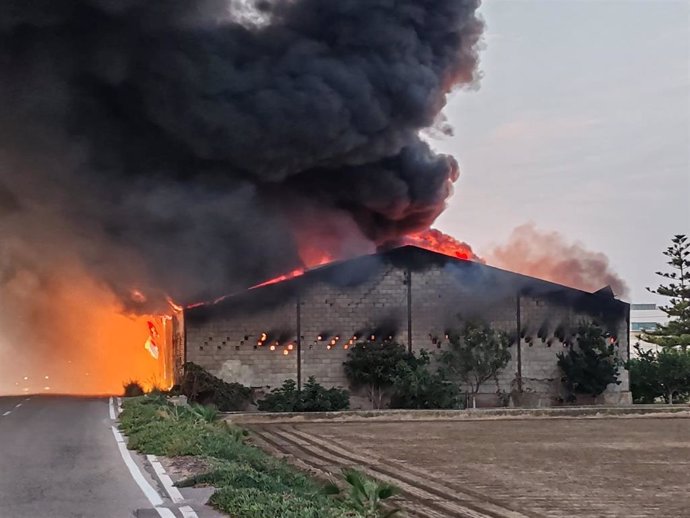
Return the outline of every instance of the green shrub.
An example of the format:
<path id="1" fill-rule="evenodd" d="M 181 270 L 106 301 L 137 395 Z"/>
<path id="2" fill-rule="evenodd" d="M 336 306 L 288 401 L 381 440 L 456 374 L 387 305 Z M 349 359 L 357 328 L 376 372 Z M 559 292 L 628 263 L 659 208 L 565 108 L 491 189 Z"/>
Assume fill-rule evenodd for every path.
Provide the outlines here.
<path id="1" fill-rule="evenodd" d="M 170 391 L 166 390 L 162 388 L 156 384 L 154 384 L 148 392 L 147 394 L 151 396 L 168 397 L 166 396 L 170 395 Z"/>
<path id="2" fill-rule="evenodd" d="M 335 388 L 327 389 L 315 381 L 317 380 L 312 375 L 304 386 L 303 390 L 298 390 L 294 380 L 286 380 L 281 387 L 273 390 L 262 400 L 258 402 L 258 410 L 272 412 L 304 412 L 337 411 L 349 408 L 349 394 L 346 390 Z"/>
<path id="3" fill-rule="evenodd" d="M 141 384 L 137 381 L 131 380 L 123 385 L 124 389 L 124 397 L 134 397 L 143 396 L 145 393 L 143 388 Z"/>
<path id="4" fill-rule="evenodd" d="M 683 351 L 682 349 L 666 348 L 659 351 L 644 351 L 636 344 L 637 357 L 630 360 L 625 364 L 630 374 L 630 386 L 634 403 L 653 403 L 657 400 L 663 399 L 667 403 L 685 403 L 690 395 L 690 351 Z"/>
<path id="5" fill-rule="evenodd" d="M 279 494 L 263 491 L 257 488 L 238 488 L 226 486 L 214 494 L 208 502 L 220 510 L 230 510 L 234 518 L 333 518 L 360 517 L 360 515 L 339 507 L 330 505 L 317 497 L 308 498 L 288 492 Z"/>
<path id="6" fill-rule="evenodd" d="M 427 351 L 421 350 L 418 356 L 412 355 L 404 361 L 399 361 L 393 381 L 393 386 L 390 407 L 401 409 L 451 409 L 460 407 L 460 390 L 456 384 L 446 379 L 438 372 L 432 372 L 429 366 L 431 358 Z"/>
<path id="7" fill-rule="evenodd" d="M 214 376 L 200 366 L 190 362 L 184 365 L 184 375 L 180 387 L 180 392 L 187 397 L 189 402 L 195 402 L 205 405 L 212 405 L 221 411 L 230 411 L 245 410 L 252 401 L 252 389 L 237 383 L 228 383 Z"/>
<path id="8" fill-rule="evenodd" d="M 595 397 L 603 393 L 609 384 L 615 383 L 620 384 L 618 379 L 619 369 L 622 363 L 617 354 L 614 345 L 608 344 L 603 330 L 595 324 L 583 323 L 578 326 L 577 333 L 577 345 L 569 348 L 566 352 L 558 353 L 558 364 L 564 375 L 564 382 L 567 393 L 566 401 L 575 402 L 578 394 L 589 395 Z"/>
<path id="9" fill-rule="evenodd" d="M 343 364 L 346 375 L 353 387 L 365 387 L 370 400 L 375 408 L 382 408 L 384 396 L 393 385 L 400 362 L 410 361 L 411 357 L 403 345 L 393 342 L 374 343 L 362 342 L 354 345 L 348 352 L 348 358 Z"/>
<path id="10" fill-rule="evenodd" d="M 344 469 L 343 475 L 348 491 L 344 492 L 335 484 L 329 484 L 325 489 L 325 493 L 334 496 L 342 502 L 345 506 L 364 518 L 388 518 L 398 514 L 401 510 L 387 508 L 385 501 L 401 492 L 396 486 L 373 479 L 354 469 Z"/>
<path id="11" fill-rule="evenodd" d="M 211 405 L 207 406 L 195 403 L 190 404 L 190 411 L 194 417 L 198 418 L 204 422 L 211 423 L 217 421 L 219 418 L 219 411 L 215 406 Z"/>
<path id="12" fill-rule="evenodd" d="M 300 395 L 295 381 L 291 379 L 285 381 L 281 387 L 274 389 L 261 400 L 257 402 L 259 411 L 276 412 L 294 412 L 298 406 Z"/>
<path id="13" fill-rule="evenodd" d="M 279 493 L 289 491 L 296 491 L 304 495 L 318 495 L 322 492 L 320 487 L 308 478 L 295 472 L 282 463 L 267 461 L 257 468 L 246 462 L 236 461 L 228 461 L 207 473 L 195 476 L 183 481 L 177 485 L 184 487 L 188 487 L 201 484 L 217 487 L 231 486 L 237 488 L 257 488 L 267 492 Z"/>
<path id="14" fill-rule="evenodd" d="M 444 377 L 465 384 L 469 389 L 471 397 L 472 407 L 476 406 L 476 397 L 482 385 L 492 379 L 496 380 L 499 372 L 505 368 L 510 360 L 511 356 L 509 349 L 511 342 L 509 335 L 503 331 L 493 329 L 483 322 L 466 322 L 461 331 L 452 330 L 448 332 L 449 343 L 448 348 L 439 354 L 440 369 Z"/>

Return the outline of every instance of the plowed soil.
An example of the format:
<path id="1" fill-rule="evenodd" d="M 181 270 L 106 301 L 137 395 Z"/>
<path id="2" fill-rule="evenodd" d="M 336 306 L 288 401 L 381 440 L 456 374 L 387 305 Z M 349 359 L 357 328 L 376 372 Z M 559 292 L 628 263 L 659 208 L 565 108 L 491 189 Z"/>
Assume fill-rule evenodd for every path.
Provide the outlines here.
<path id="1" fill-rule="evenodd" d="M 320 476 L 339 473 L 342 467 L 355 466 L 380 479 L 395 483 L 404 491 L 399 504 L 413 517 L 513 518 L 536 517 L 570 518 L 575 517 L 601 518 L 614 517 L 690 518 L 690 418 L 633 418 L 587 419 L 534 418 L 502 420 L 309 423 L 251 425 L 257 444 L 277 455 L 285 456 L 295 464 Z"/>

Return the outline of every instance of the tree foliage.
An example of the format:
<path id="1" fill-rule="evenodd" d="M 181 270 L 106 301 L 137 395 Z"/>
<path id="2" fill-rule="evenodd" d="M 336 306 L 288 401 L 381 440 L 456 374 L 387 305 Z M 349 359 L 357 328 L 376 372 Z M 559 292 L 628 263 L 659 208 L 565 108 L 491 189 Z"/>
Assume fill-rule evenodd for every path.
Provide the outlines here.
<path id="1" fill-rule="evenodd" d="M 449 348 L 440 354 L 441 370 L 444 375 L 450 379 L 459 380 L 468 386 L 473 397 L 478 393 L 480 386 L 491 379 L 495 379 L 499 372 L 506 367 L 511 357 L 509 349 L 511 340 L 508 334 L 502 331 L 492 329 L 485 324 L 468 322 L 461 332 L 449 331 Z"/>
<path id="2" fill-rule="evenodd" d="M 626 364 L 626 369 L 628 369 L 630 378 L 630 388 L 634 403 L 649 404 L 654 403 L 658 398 L 663 397 L 664 392 L 659 380 L 657 356 L 653 351 L 647 350 L 643 350 L 636 344 L 637 357 L 629 360 Z"/>
<path id="3" fill-rule="evenodd" d="M 638 357 L 630 360 L 626 365 L 630 372 L 631 389 L 634 401 L 640 403 L 652 403 L 662 397 L 666 403 L 672 404 L 686 401 L 690 395 L 690 351 L 686 351 L 672 348 L 664 349 L 660 351 L 644 351 L 637 346 Z"/>
<path id="4" fill-rule="evenodd" d="M 305 384 L 302 390 L 298 390 L 295 381 L 290 379 L 285 381 L 281 387 L 273 390 L 263 399 L 258 402 L 258 410 L 272 412 L 323 412 L 344 410 L 349 408 L 349 393 L 345 390 L 337 388 L 326 389 L 316 381 L 315 377 L 311 376 Z"/>
<path id="5" fill-rule="evenodd" d="M 346 376 L 354 387 L 365 387 L 373 406 L 378 409 L 382 407 L 384 395 L 391 389 L 398 373 L 399 363 L 411 361 L 412 354 L 408 353 L 403 345 L 394 342 L 374 343 L 361 342 L 354 345 L 348 352 L 348 358 L 343 364 Z"/>
<path id="6" fill-rule="evenodd" d="M 453 383 L 446 379 L 438 370 L 434 371 L 430 368 L 431 357 L 427 351 L 422 350 L 417 357 L 413 355 L 406 360 L 399 362 L 393 382 L 393 393 L 391 397 L 391 408 L 408 409 L 450 409 L 459 407 L 459 390 L 457 384 Z"/>
<path id="7" fill-rule="evenodd" d="M 660 351 L 657 356 L 659 375 L 659 382 L 664 392 L 664 398 L 666 402 L 670 404 L 686 400 L 690 392 L 690 353 L 686 350 L 669 349 Z"/>
<path id="8" fill-rule="evenodd" d="M 615 346 L 607 341 L 606 336 L 601 327 L 591 323 L 581 323 L 577 329 L 577 343 L 566 351 L 558 354 L 558 364 L 564 375 L 564 380 L 567 393 L 566 400 L 574 403 L 578 394 L 588 395 L 595 397 L 603 393 L 611 383 L 621 384 L 618 379 L 621 363 Z"/>
<path id="9" fill-rule="evenodd" d="M 668 324 L 659 326 L 656 330 L 644 333 L 642 337 L 644 341 L 667 347 L 674 347 L 679 346 L 685 349 L 690 345 L 690 243 L 686 235 L 675 235 L 670 246 L 662 253 L 669 258 L 668 264 L 671 268 L 672 272 L 656 272 L 657 275 L 669 280 L 668 284 L 663 284 L 654 290 L 647 288 L 652 293 L 669 298 L 669 305 L 659 308 L 671 318 Z"/>

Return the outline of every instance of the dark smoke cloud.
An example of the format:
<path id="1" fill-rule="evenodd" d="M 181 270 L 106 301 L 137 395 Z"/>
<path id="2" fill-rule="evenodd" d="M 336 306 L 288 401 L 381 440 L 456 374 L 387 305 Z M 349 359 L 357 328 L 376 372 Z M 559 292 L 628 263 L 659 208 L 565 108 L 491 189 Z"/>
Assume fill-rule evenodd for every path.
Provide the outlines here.
<path id="1" fill-rule="evenodd" d="M 458 170 L 453 157 L 434 154 L 419 137 L 419 130 L 434 124 L 452 86 L 474 83 L 482 24 L 475 14 L 480 0 L 302 0 L 262 2 L 207 0 L 6 0 L 0 5 L 0 239 L 13 235 L 29 246 L 32 261 L 48 265 L 68 249 L 93 275 L 121 293 L 136 287 L 151 295 L 167 292 L 179 301 L 193 301 L 248 284 L 299 264 L 297 242 L 309 241 L 310 221 L 318 220 L 316 238 L 330 225 L 338 238 L 323 241 L 339 244 L 334 254 L 374 245 L 429 226 L 442 209 Z"/>

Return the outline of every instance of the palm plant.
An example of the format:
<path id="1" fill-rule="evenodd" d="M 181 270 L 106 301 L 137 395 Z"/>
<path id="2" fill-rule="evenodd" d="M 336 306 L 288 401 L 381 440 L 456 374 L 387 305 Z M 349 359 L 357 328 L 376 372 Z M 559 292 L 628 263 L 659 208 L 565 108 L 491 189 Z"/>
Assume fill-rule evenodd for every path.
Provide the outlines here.
<path id="1" fill-rule="evenodd" d="M 189 406 L 193 415 L 200 421 L 208 423 L 213 423 L 219 419 L 219 413 L 218 409 L 214 406 L 210 405 L 207 406 L 199 404 L 193 404 Z"/>
<path id="2" fill-rule="evenodd" d="M 385 501 L 399 493 L 399 489 L 395 486 L 375 480 L 354 469 L 343 469 L 343 476 L 349 490 L 344 494 L 338 485 L 332 482 L 325 487 L 326 494 L 334 496 L 340 500 L 343 504 L 365 518 L 388 518 L 401 513 L 400 509 L 389 509 Z"/>

